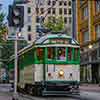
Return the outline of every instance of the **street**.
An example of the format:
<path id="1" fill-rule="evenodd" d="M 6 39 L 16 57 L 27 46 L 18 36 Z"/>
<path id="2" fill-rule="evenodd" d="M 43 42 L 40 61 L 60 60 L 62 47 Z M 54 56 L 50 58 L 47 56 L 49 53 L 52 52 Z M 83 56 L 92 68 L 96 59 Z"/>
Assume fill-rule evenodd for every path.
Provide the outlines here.
<path id="1" fill-rule="evenodd" d="M 26 95 L 19 94 L 18 96 L 19 100 L 100 100 L 100 93 L 96 92 L 91 92 L 81 91 L 79 96 L 51 96 L 41 97 L 37 97 Z M 10 93 L 0 92 L 0 100 L 12 100 L 12 93 Z"/>
<path id="2" fill-rule="evenodd" d="M 100 0 L 0 0 L 0 100 L 100 100 Z"/>

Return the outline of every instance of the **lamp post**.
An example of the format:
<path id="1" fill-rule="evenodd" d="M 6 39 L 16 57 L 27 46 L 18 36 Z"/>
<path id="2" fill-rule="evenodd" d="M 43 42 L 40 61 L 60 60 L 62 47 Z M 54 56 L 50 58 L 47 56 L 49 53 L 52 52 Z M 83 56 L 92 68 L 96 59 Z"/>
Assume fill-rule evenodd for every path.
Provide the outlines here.
<path id="1" fill-rule="evenodd" d="M 92 68 L 91 63 L 88 68 L 89 72 L 89 74 L 88 78 L 91 83 L 92 77 Z M 91 50 L 93 47 L 93 45 L 91 44 L 88 45 L 89 51 L 89 62 L 91 62 L 92 61 Z"/>

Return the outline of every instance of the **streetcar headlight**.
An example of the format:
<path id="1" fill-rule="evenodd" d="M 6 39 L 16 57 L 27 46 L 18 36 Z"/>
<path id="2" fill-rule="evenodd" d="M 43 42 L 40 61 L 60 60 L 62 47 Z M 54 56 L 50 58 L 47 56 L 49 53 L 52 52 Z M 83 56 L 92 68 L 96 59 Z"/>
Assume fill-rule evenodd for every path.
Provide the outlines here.
<path id="1" fill-rule="evenodd" d="M 62 70 L 60 70 L 58 74 L 60 75 L 58 76 L 64 76 L 64 71 Z"/>

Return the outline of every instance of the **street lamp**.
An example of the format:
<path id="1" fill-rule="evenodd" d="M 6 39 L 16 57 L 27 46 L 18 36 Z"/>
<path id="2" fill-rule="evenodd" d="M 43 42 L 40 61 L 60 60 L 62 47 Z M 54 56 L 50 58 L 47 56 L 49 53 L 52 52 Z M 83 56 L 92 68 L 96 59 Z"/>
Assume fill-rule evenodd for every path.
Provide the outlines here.
<path id="1" fill-rule="evenodd" d="M 19 36 L 17 37 L 22 37 L 20 36 L 22 35 L 20 31 L 17 35 Z"/>

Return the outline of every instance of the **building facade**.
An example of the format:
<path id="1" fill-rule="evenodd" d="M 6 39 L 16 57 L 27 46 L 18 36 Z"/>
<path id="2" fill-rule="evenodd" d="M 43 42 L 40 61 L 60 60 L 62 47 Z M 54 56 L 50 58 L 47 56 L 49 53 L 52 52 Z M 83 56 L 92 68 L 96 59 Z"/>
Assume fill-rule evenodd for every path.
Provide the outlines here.
<path id="1" fill-rule="evenodd" d="M 76 0 L 77 14 L 77 38 L 80 44 L 81 48 L 81 69 L 80 67 L 81 71 L 81 81 L 84 82 L 100 83 L 100 0 Z"/>
<path id="2" fill-rule="evenodd" d="M 49 19 L 51 15 L 52 16 L 56 17 L 58 16 L 62 16 L 65 24 L 65 28 L 69 34 L 72 33 L 72 0 L 31 0 L 27 3 L 21 4 L 20 0 L 14 0 L 17 1 L 18 5 L 23 5 L 24 7 L 24 18 L 25 22 L 24 23 L 24 27 L 22 29 L 22 34 L 28 42 L 30 42 L 34 41 L 35 38 L 36 40 L 37 34 L 37 27 L 39 27 L 40 21 L 41 19 L 42 21 L 42 18 L 45 18 L 45 21 Z M 10 32 L 8 33 L 12 33 L 13 30 L 10 26 Z M 38 17 L 42 17 L 41 18 L 40 20 Z"/>

